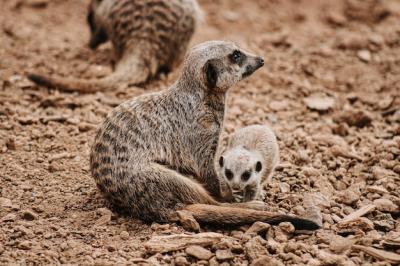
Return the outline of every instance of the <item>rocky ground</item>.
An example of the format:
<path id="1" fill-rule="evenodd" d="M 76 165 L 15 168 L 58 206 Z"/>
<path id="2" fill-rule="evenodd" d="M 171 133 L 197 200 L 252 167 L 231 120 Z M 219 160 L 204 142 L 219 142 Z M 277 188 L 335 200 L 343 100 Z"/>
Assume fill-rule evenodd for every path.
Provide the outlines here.
<path id="1" fill-rule="evenodd" d="M 206 17 L 192 44 L 211 39 L 231 39 L 266 58 L 266 66 L 230 92 L 225 137 L 241 126 L 257 123 L 269 123 L 277 134 L 281 151 L 281 163 L 274 176 L 273 182 L 266 187 L 270 210 L 310 217 L 322 223 L 322 229 L 314 233 L 294 232 L 292 224 L 284 223 L 274 227 L 261 223 L 239 228 L 202 228 L 200 235 L 193 235 L 177 224 L 145 224 L 140 221 L 118 216 L 110 211 L 96 189 L 88 170 L 88 152 L 98 125 L 112 108 L 124 100 L 144 92 L 137 88 L 85 95 L 70 94 L 36 87 L 25 78 L 24 73 L 31 71 L 81 77 L 100 77 L 109 73 L 110 44 L 106 45 L 94 53 L 87 48 L 88 32 L 85 22 L 86 0 L 6 0 L 0 5 L 0 264 L 131 264 L 154 265 L 163 264 L 186 265 L 387 265 L 400 263 L 400 11 L 400 1 L 358 0 L 200 0 Z M 160 90 L 172 83 L 179 74 L 177 70 L 146 86 L 145 91 Z"/>

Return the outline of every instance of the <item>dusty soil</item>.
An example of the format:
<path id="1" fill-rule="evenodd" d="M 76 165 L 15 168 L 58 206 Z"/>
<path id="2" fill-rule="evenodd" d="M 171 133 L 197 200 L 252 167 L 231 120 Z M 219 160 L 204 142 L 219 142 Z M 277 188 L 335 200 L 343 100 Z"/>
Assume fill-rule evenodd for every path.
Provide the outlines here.
<path id="1" fill-rule="evenodd" d="M 0 5 L 0 264 L 139 264 L 187 264 L 262 265 L 300 264 L 317 265 L 387 265 L 399 261 L 400 247 L 400 176 L 400 1 L 356 0 L 321 1 L 317 0 L 199 0 L 206 17 L 192 44 L 211 39 L 230 39 L 266 57 L 266 66 L 230 92 L 225 135 L 242 126 L 257 123 L 269 123 L 277 133 L 281 150 L 281 163 L 274 176 L 274 181 L 267 186 L 267 199 L 270 209 L 314 218 L 322 223 L 322 229 L 312 234 L 293 233 L 290 224 L 270 227 L 258 223 L 255 234 L 246 231 L 248 227 L 225 229 L 206 228 L 201 230 L 225 234 L 221 241 L 205 245 L 206 251 L 198 247 L 171 252 L 151 254 L 144 245 L 151 237 L 186 232 L 178 224 L 150 225 L 111 213 L 98 192 L 88 170 L 88 154 L 97 126 L 115 105 L 138 94 L 165 88 L 177 78 L 178 70 L 151 83 L 144 89 L 132 88 L 88 95 L 69 94 L 37 87 L 26 80 L 24 73 L 31 71 L 81 77 L 103 76 L 110 72 L 110 45 L 105 45 L 94 53 L 87 48 L 88 34 L 85 18 L 87 1 L 75 0 L 6 0 Z M 360 209 L 362 216 L 346 222 L 342 218 Z M 391 253 L 381 255 L 380 249 Z"/>

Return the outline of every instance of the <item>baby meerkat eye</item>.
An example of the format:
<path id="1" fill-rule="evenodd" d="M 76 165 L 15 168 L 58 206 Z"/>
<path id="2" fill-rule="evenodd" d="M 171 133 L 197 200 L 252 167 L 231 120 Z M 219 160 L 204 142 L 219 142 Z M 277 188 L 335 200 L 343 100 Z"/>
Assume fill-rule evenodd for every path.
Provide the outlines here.
<path id="1" fill-rule="evenodd" d="M 246 181 L 250 179 L 249 178 L 251 177 L 251 172 L 249 171 L 245 171 L 242 175 L 241 177 L 242 181 Z"/>
<path id="2" fill-rule="evenodd" d="M 239 50 L 235 50 L 230 56 L 231 61 L 234 63 L 239 64 L 242 60 L 243 55 Z"/>
<path id="3" fill-rule="evenodd" d="M 224 159 L 222 155 L 219 159 L 219 163 L 220 167 L 223 167 L 224 163 Z"/>
<path id="4" fill-rule="evenodd" d="M 259 160 L 256 164 L 255 170 L 258 172 L 260 172 L 262 169 L 262 164 Z"/>
<path id="5" fill-rule="evenodd" d="M 225 175 L 228 180 L 231 180 L 233 178 L 233 174 L 231 170 L 227 169 L 225 171 Z"/>

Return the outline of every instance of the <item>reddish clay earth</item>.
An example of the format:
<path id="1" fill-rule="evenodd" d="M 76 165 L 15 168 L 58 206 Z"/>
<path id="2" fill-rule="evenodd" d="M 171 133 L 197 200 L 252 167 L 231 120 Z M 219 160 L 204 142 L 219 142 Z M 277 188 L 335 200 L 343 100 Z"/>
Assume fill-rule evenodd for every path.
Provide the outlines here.
<path id="1" fill-rule="evenodd" d="M 88 168 L 89 149 L 98 125 L 112 108 L 123 101 L 141 93 L 163 89 L 176 80 L 179 70 L 148 84 L 145 89 L 133 88 L 86 95 L 64 93 L 35 86 L 26 79 L 25 73 L 31 71 L 81 77 L 100 77 L 110 72 L 109 62 L 111 51 L 109 43 L 94 53 L 87 48 L 88 30 L 85 21 L 87 0 L 8 0 L 1 3 L 0 14 L 0 264 L 103 264 L 248 265 L 386 265 L 399 263 L 400 249 L 400 29 L 400 1 L 394 0 L 284 0 L 199 0 L 206 15 L 192 44 L 211 39 L 230 39 L 265 57 L 267 65 L 230 92 L 225 136 L 242 126 L 257 123 L 269 123 L 277 134 L 281 151 L 281 163 L 274 176 L 274 181 L 267 186 L 267 201 L 270 210 L 310 217 L 322 223 L 322 230 L 309 234 L 297 234 L 289 223 L 271 227 L 258 223 L 249 232 L 247 227 L 223 229 L 209 228 L 201 229 L 223 234 L 207 244 L 168 252 L 151 252 L 151 245 L 144 245 L 153 237 L 187 232 L 178 224 L 147 224 L 111 213 L 96 189 Z"/>

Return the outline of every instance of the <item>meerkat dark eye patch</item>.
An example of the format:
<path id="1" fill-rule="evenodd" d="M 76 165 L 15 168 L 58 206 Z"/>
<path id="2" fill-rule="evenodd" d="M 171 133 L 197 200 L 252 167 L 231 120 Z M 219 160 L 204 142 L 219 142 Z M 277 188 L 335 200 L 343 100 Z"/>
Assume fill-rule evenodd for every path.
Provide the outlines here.
<path id="1" fill-rule="evenodd" d="M 231 170 L 227 169 L 225 171 L 225 175 L 228 180 L 231 180 L 233 178 L 233 174 Z"/>
<path id="2" fill-rule="evenodd" d="M 251 177 L 251 172 L 249 171 L 245 171 L 242 175 L 241 177 L 242 181 L 246 181 L 250 179 L 249 178 Z"/>
<path id="3" fill-rule="evenodd" d="M 242 65 L 242 63 L 243 63 L 245 59 L 245 55 L 241 52 L 239 50 L 235 50 L 232 54 L 229 55 L 229 58 L 231 62 L 235 64 Z"/>
<path id="4" fill-rule="evenodd" d="M 224 163 L 224 159 L 222 155 L 219 159 L 219 163 L 220 167 L 223 167 Z"/>
<path id="5" fill-rule="evenodd" d="M 258 172 L 260 172 L 262 169 L 262 164 L 259 160 L 256 164 L 255 170 Z"/>
<path id="6" fill-rule="evenodd" d="M 216 68 L 211 60 L 208 60 L 205 65 L 204 68 L 205 75 L 206 77 L 207 87 L 210 89 L 215 88 L 217 83 L 218 75 L 217 69 Z"/>

